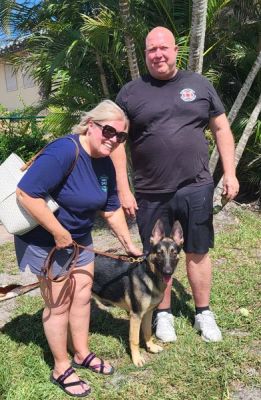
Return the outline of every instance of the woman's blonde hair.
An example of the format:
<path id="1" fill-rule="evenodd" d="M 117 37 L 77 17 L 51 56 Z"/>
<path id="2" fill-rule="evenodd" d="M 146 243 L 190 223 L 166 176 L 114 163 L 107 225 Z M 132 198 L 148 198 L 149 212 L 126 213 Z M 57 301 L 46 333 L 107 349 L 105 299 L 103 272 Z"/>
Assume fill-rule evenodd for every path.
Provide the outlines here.
<path id="1" fill-rule="evenodd" d="M 129 121 L 126 115 L 123 111 L 117 104 L 110 100 L 107 99 L 100 102 L 96 107 L 89 111 L 82 114 L 81 118 L 80 123 L 72 127 L 72 132 L 78 134 L 85 134 L 88 127 L 88 121 L 91 120 L 98 122 L 105 121 L 125 121 L 125 128 L 128 132 L 129 125 Z"/>

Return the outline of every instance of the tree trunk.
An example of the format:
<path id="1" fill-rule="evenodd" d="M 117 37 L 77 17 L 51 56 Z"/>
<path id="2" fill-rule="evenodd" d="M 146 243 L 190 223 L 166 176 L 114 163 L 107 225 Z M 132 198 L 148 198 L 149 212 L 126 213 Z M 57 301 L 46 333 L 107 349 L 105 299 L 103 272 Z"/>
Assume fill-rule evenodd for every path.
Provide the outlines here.
<path id="1" fill-rule="evenodd" d="M 253 131 L 253 129 L 256 123 L 261 110 L 261 93 L 258 100 L 258 101 L 253 111 L 252 112 L 247 124 L 238 143 L 236 147 L 235 156 L 235 166 L 237 166 L 242 156 L 244 150 L 246 146 L 247 142 Z M 222 187 L 222 181 L 223 177 L 222 177 L 217 186 L 215 190 L 214 197 L 214 202 L 219 202 L 222 192 L 223 188 Z"/>
<path id="2" fill-rule="evenodd" d="M 256 76 L 260 69 L 261 65 L 261 49 L 259 53 L 259 54 L 248 75 L 230 111 L 228 115 L 228 119 L 231 126 L 232 125 L 249 91 Z M 210 173 L 213 174 L 215 170 L 219 158 L 219 154 L 216 145 L 210 157 L 209 165 Z"/>
<path id="3" fill-rule="evenodd" d="M 242 156 L 244 150 L 246 146 L 248 140 L 252 133 L 257 121 L 259 115 L 261 110 L 261 93 L 258 100 L 258 101 L 253 111 L 252 112 L 247 124 L 239 141 L 236 147 L 235 158 L 235 165 L 237 166 Z"/>
<path id="4" fill-rule="evenodd" d="M 195 72 L 202 73 L 203 59 L 206 26 L 207 8 L 208 0 L 193 0 L 192 15 L 192 20 L 190 36 L 190 49 L 189 58 L 188 69 Z"/>
<path id="5" fill-rule="evenodd" d="M 128 32 L 129 23 L 130 19 L 130 13 L 129 0 L 119 0 L 119 6 L 120 14 L 123 24 L 125 28 L 124 37 L 129 65 L 132 81 L 140 76 L 139 71 L 134 42 L 132 37 L 131 36 Z"/>
<path id="6" fill-rule="evenodd" d="M 110 98 L 110 96 L 107 81 L 103 66 L 101 56 L 96 51 L 96 62 L 99 70 L 100 76 L 100 78 L 104 95 L 106 98 Z"/>

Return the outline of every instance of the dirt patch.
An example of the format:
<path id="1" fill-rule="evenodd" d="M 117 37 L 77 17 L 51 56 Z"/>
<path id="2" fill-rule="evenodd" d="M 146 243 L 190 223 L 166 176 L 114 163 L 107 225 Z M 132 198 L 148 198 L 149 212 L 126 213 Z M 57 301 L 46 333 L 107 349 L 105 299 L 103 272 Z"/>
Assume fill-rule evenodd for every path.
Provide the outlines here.
<path id="1" fill-rule="evenodd" d="M 244 337 L 246 337 L 250 335 L 250 333 L 243 331 L 242 331 L 239 329 L 233 329 L 235 330 L 228 331 L 227 334 L 231 336 Z"/>
<path id="2" fill-rule="evenodd" d="M 231 396 L 231 400 L 260 400 L 261 398 L 261 389 L 253 387 L 255 388 L 243 387 L 245 388 L 241 388 L 233 393 Z"/>
<path id="3" fill-rule="evenodd" d="M 261 360 L 261 340 L 255 340 L 254 342 L 253 340 L 251 347 L 250 346 L 250 351 L 254 356 L 258 356 Z"/>
<path id="4" fill-rule="evenodd" d="M 234 215 L 233 214 L 233 210 L 237 209 L 238 207 L 233 201 L 232 203 L 228 203 L 223 209 L 222 211 L 215 215 L 214 216 L 214 227 L 215 233 L 217 233 L 224 229 L 224 227 L 229 227 L 229 225 L 237 225 L 239 222 L 238 218 Z"/>

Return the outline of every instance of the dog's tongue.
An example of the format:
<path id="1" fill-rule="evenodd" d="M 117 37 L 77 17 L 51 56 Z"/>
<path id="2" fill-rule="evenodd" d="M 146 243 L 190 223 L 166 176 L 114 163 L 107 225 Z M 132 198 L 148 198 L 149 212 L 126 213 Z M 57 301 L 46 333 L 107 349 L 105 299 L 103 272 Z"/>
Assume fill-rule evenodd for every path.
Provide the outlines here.
<path id="1" fill-rule="evenodd" d="M 163 275 L 163 279 L 165 283 L 168 283 L 170 281 L 171 277 L 171 275 Z"/>

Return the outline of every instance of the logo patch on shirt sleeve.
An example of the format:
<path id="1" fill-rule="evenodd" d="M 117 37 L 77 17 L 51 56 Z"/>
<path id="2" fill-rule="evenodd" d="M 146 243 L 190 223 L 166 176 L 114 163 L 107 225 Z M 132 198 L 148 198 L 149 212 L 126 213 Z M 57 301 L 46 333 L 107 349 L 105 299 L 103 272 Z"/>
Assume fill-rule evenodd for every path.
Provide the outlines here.
<path id="1" fill-rule="evenodd" d="M 108 189 L 108 176 L 104 175 L 103 175 L 99 178 L 101 189 L 102 191 L 107 193 Z"/>
<path id="2" fill-rule="evenodd" d="M 187 88 L 183 89 L 180 93 L 180 98 L 185 102 L 191 102 L 195 100 L 196 99 L 196 95 L 194 90 L 190 88 Z"/>

